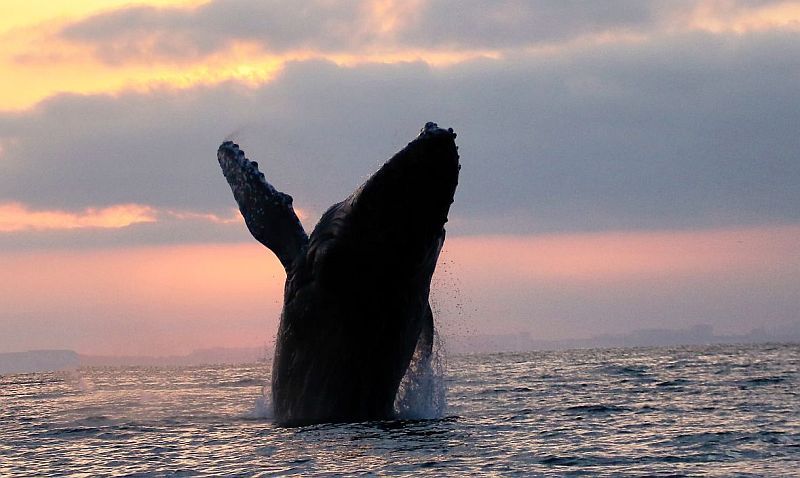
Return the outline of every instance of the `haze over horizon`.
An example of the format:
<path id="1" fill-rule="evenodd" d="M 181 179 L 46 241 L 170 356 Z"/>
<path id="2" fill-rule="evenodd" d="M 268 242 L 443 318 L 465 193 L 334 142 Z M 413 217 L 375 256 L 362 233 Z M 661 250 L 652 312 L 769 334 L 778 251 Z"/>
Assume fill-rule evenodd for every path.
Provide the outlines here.
<path id="1" fill-rule="evenodd" d="M 580 338 L 651 328 L 682 329 L 706 323 L 722 334 L 744 334 L 757 327 L 776 327 L 800 321 L 800 57 L 800 1 L 615 1 L 587 3 L 555 1 L 369 1 L 143 0 L 35 1 L 5 5 L 0 31 L 0 353 L 52 348 L 102 355 L 171 355 L 212 347 L 260 347 L 274 335 L 280 312 L 284 273 L 276 258 L 248 234 L 215 158 L 216 147 L 225 139 L 236 140 L 278 189 L 292 195 L 307 231 L 327 207 L 345 197 L 430 120 L 457 131 L 463 169 L 432 294 L 443 334 L 526 334 L 541 340 Z"/>

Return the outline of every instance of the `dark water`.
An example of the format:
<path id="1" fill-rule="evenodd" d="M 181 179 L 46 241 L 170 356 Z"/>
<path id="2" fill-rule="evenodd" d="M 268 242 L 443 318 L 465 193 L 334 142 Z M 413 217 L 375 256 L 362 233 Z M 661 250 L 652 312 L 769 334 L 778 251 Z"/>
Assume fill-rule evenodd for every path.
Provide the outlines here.
<path id="1" fill-rule="evenodd" d="M 277 428 L 266 418 L 260 389 L 269 372 L 263 365 L 177 368 L 83 369 L 71 372 L 0 376 L 0 476 L 126 476 L 262 476 L 292 474 L 456 475 L 477 474 L 513 475 L 800 476 L 800 345 L 761 345 L 565 351 L 454 357 L 447 364 L 448 405 L 442 419 L 320 426 L 291 429 Z"/>

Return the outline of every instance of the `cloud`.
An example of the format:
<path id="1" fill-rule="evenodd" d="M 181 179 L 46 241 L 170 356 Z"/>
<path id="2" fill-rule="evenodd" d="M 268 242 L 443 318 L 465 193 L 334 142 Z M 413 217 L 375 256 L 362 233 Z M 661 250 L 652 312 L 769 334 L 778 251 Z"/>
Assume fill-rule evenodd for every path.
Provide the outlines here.
<path id="1" fill-rule="evenodd" d="M 435 120 L 458 131 L 463 168 L 450 228 L 455 233 L 516 232 L 551 232 L 710 227 L 743 224 L 800 222 L 800 163 L 795 159 L 800 143 L 794 125 L 800 124 L 796 82 L 800 69 L 800 34 L 788 30 L 740 34 L 664 35 L 645 42 L 589 45 L 558 55 L 525 53 L 502 59 L 482 59 L 437 69 L 421 63 L 338 65 L 322 61 L 290 62 L 273 81 L 252 89 L 233 83 L 179 90 L 165 89 L 108 96 L 61 95 L 23 113 L 1 113 L 0 202 L 22 202 L 36 208 L 73 211 L 131 203 L 226 216 L 233 203 L 214 156 L 218 143 L 232 134 L 277 188 L 294 195 L 295 203 L 309 213 L 306 227 L 331 204 L 344 198 L 392 154 L 407 143 L 425 121 Z"/>
<path id="2" fill-rule="evenodd" d="M 394 34 L 398 44 L 419 46 L 442 45 L 457 49 L 492 49 L 502 51 L 515 50 L 546 45 L 567 45 L 580 39 L 650 38 L 669 32 L 713 31 L 718 33 L 733 31 L 741 33 L 761 29 L 795 25 L 800 16 L 800 3 L 793 1 L 772 0 L 758 1 L 677 0 L 666 2 L 639 0 L 613 0 L 601 2 L 590 2 L 566 0 L 506 0 L 493 2 L 490 9 L 482 0 L 441 0 L 420 5 L 417 12 Z"/>
<path id="3" fill-rule="evenodd" d="M 243 0 L 216 0 L 190 6 L 126 6 L 87 16 L 75 15 L 22 31 L 1 34 L 0 67 L 7 71 L 0 79 L 0 108 L 26 109 L 54 92 L 99 93 L 163 85 L 186 87 L 234 80 L 252 85 L 269 82 L 283 65 L 291 61 L 323 59 L 347 66 L 368 62 L 391 63 L 422 60 L 433 66 L 446 66 L 480 57 L 509 58 L 531 52 L 566 54 L 583 47 L 652 41 L 665 34 L 678 35 L 708 32 L 719 34 L 800 30 L 800 2 L 792 1 L 679 0 L 668 2 L 619 0 L 600 3 L 546 0 L 499 0 L 488 5 L 483 2 L 445 0 L 434 2 L 388 0 L 332 2 L 325 0 L 290 2 Z"/>
<path id="4" fill-rule="evenodd" d="M 38 42 L 15 41 L 70 67 L 66 70 L 44 69 L 33 58 L 6 90 L 22 97 L 43 76 L 57 78 L 63 91 L 114 91 L 106 95 L 61 94 L 23 111 L 0 113 L 0 253 L 2 290 L 19 291 L 0 322 L 9 330 L 7 347 L 76 345 L 80 348 L 140 352 L 245 341 L 268 336 L 264 320 L 274 326 L 279 313 L 282 270 L 274 256 L 250 239 L 216 161 L 216 148 L 223 139 L 237 140 L 277 188 L 293 195 L 308 230 L 322 210 L 346 196 L 431 119 L 457 130 L 463 167 L 440 271 L 463 281 L 463 295 L 446 286 L 437 294 L 473 328 L 498 326 L 497 332 L 533 330 L 539 338 L 622 331 L 632 326 L 691 325 L 699 320 L 739 330 L 792 317 L 797 311 L 797 226 L 800 222 L 799 102 L 796 87 L 800 71 L 800 12 L 797 2 L 703 1 L 590 3 L 565 1 L 495 2 L 490 9 L 476 2 L 261 2 L 241 0 L 167 9 L 128 7 L 88 18 L 61 29 L 51 50 L 37 29 Z M 219 79 L 246 76 L 255 59 L 276 61 L 246 85 Z M 94 77 L 114 72 L 113 82 L 93 85 Z M 150 85 L 154 76 L 185 88 Z M 151 339 L 130 344 L 131 330 Z M 454 61 L 433 62 L 434 54 Z"/>
<path id="5" fill-rule="evenodd" d="M 273 52 L 308 49 L 322 49 L 330 51 L 343 51 L 372 40 L 368 26 L 370 15 L 369 3 L 351 0 L 334 2 L 322 0 L 307 0 L 301 3 L 277 1 L 235 0 L 222 2 L 214 1 L 192 8 L 160 8 L 148 6 L 135 6 L 111 11 L 90 17 L 65 27 L 61 33 L 62 38 L 94 45 L 98 55 L 104 62 L 117 63 L 131 59 L 169 58 L 178 61 L 184 61 L 227 49 L 237 42 L 254 42 Z"/>
<path id="6" fill-rule="evenodd" d="M 140 204 L 123 204 L 97 208 L 92 207 L 74 211 L 33 209 L 22 203 L 0 203 L 0 248 L 9 251 L 20 251 L 64 247 L 80 249 L 172 243 L 195 243 L 242 240 L 244 228 L 238 209 L 234 207 L 225 214 L 188 210 L 162 209 Z M 302 218 L 306 213 L 300 209 L 297 215 Z"/>
<path id="7" fill-rule="evenodd" d="M 122 8 L 86 18 L 64 27 L 60 35 L 63 39 L 92 46 L 99 59 L 108 63 L 168 61 L 189 62 L 201 57 L 221 52 L 241 43 L 256 45 L 264 51 L 279 54 L 290 52 L 343 53 L 354 55 L 376 52 L 393 52 L 411 49 L 419 51 L 512 51 L 541 46 L 565 44 L 588 37 L 646 37 L 666 32 L 707 30 L 716 32 L 733 31 L 744 32 L 756 29 L 790 25 L 800 19 L 800 9 L 795 2 L 767 1 L 759 2 L 710 0 L 661 2 L 633 0 L 613 0 L 600 3 L 556 0 L 502 0 L 490 4 L 476 0 L 444 0 L 433 2 L 389 0 L 377 1 L 346 1 L 306 0 L 299 2 L 248 0 L 214 0 L 199 6 L 162 8 L 139 6 Z"/>
<path id="8" fill-rule="evenodd" d="M 653 3 L 633 0 L 616 0 L 604 3 L 564 1 L 542 1 L 510 0 L 492 3 L 492 8 L 488 8 L 486 3 L 479 0 L 447 0 L 436 2 L 426 2 L 415 19 L 397 35 L 400 42 L 407 45 L 446 45 L 453 48 L 502 49 L 526 47 L 563 42 L 589 35 L 610 32 L 620 33 L 650 29 L 659 21 L 658 12 Z"/>
<path id="9" fill-rule="evenodd" d="M 156 218 L 154 210 L 150 207 L 134 204 L 126 204 L 107 207 L 99 209 L 89 208 L 77 213 L 56 210 L 40 211 L 33 211 L 19 203 L 0 204 L 0 233 L 31 230 L 88 229 L 123 228 L 133 224 L 155 222 Z"/>

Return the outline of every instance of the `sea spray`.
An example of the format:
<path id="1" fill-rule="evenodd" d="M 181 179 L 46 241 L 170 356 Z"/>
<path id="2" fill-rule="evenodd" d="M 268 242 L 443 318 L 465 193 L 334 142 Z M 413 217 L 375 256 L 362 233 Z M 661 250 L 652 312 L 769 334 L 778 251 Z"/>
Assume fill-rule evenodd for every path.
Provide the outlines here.
<path id="1" fill-rule="evenodd" d="M 419 348 L 415 351 L 412 361 L 400 385 L 394 406 L 397 418 L 410 420 L 441 418 L 445 414 L 447 393 L 445 381 L 445 372 L 446 366 L 442 341 L 439 334 L 434 332 L 433 348 L 430 354 L 423 354 Z"/>
<path id="2" fill-rule="evenodd" d="M 66 381 L 71 385 L 77 390 L 83 393 L 90 393 L 95 390 L 95 386 L 93 382 L 89 379 L 84 376 L 78 369 L 66 371 Z"/>
<path id="3" fill-rule="evenodd" d="M 447 391 L 445 381 L 446 363 L 442 338 L 435 332 L 432 353 L 426 357 L 417 350 L 408 369 L 401 382 L 394 405 L 395 411 L 399 419 L 409 420 L 432 419 L 440 418 L 445 414 Z M 266 384 L 261 388 L 261 392 L 254 401 L 251 409 L 246 413 L 245 418 L 263 420 L 272 420 L 274 416 L 270 385 Z"/>
<path id="4" fill-rule="evenodd" d="M 416 349 L 410 365 L 402 380 L 395 400 L 394 407 L 397 417 L 401 419 L 434 419 L 443 417 L 447 407 L 447 388 L 445 380 L 446 366 L 445 347 L 440 333 L 441 327 L 435 327 L 432 352 L 426 357 L 419 348 Z M 438 266 L 433 276 L 430 300 L 431 308 L 439 326 L 444 322 L 444 329 L 463 329 L 465 325 L 463 303 L 464 299 L 460 289 L 459 279 L 450 269 L 451 261 L 447 259 L 447 247 L 440 252 Z"/>
<path id="5" fill-rule="evenodd" d="M 271 420 L 274 416 L 271 398 L 271 391 L 269 385 L 264 385 L 261 390 L 261 394 L 255 399 L 252 410 L 247 414 L 247 418 L 258 419 L 264 419 Z"/>

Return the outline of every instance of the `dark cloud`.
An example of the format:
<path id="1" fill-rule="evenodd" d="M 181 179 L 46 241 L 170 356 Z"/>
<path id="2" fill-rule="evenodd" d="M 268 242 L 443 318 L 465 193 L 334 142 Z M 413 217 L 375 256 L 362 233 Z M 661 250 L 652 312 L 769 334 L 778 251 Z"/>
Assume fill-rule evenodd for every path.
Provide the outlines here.
<path id="1" fill-rule="evenodd" d="M 403 44 L 424 45 L 442 45 L 455 48 L 498 49 L 564 41 L 590 34 L 612 31 L 640 30 L 652 26 L 660 20 L 659 11 L 651 2 L 632 0 L 617 0 L 597 2 L 538 0 L 510 0 L 492 3 L 490 9 L 484 0 L 446 0 L 424 3 L 416 21 L 412 22 L 399 35 Z"/>
<path id="2" fill-rule="evenodd" d="M 214 158 L 217 145 L 231 133 L 277 187 L 293 195 L 297 206 L 318 213 L 348 194 L 395 151 L 405 145 L 425 121 L 434 120 L 457 129 L 463 166 L 450 232 L 536 232 L 705 227 L 761 223 L 795 223 L 800 220 L 800 135 L 800 102 L 796 85 L 800 70 L 799 34 L 785 32 L 728 36 L 701 35 L 657 38 L 650 42 L 589 48 L 557 57 L 524 57 L 477 61 L 445 69 L 433 69 L 421 63 L 343 67 L 316 61 L 289 64 L 275 81 L 253 90 L 230 84 L 186 90 L 112 96 L 59 96 L 26 113 L 0 114 L 3 154 L 0 164 L 0 201 L 19 201 L 41 208 L 75 209 L 131 202 L 184 210 L 227 212 L 234 204 Z"/>
<path id="3" fill-rule="evenodd" d="M 301 2 L 250 0 L 211 1 L 196 8 L 160 8 L 145 6 L 136 6 L 112 11 L 87 18 L 64 28 L 60 35 L 66 39 L 92 44 L 101 59 L 110 63 L 138 60 L 170 59 L 176 61 L 186 61 L 228 48 L 232 42 L 245 40 L 260 43 L 266 51 L 278 52 L 307 49 L 342 50 L 371 41 L 365 26 L 363 2 L 352 0 L 332 2 L 321 0 L 308 0 Z"/>
<path id="4" fill-rule="evenodd" d="M 163 8 L 136 6 L 115 10 L 87 18 L 65 27 L 61 33 L 62 38 L 91 45 L 100 59 L 110 63 L 133 61 L 189 61 L 216 52 L 225 51 L 235 40 L 257 43 L 266 51 L 279 53 L 294 50 L 310 50 L 318 52 L 350 52 L 402 49 L 514 49 L 563 42 L 586 36 L 606 33 L 623 34 L 632 33 L 649 34 L 666 26 L 672 29 L 684 29 L 687 16 L 702 2 L 685 0 L 666 2 L 634 0 L 614 0 L 599 2 L 568 0 L 505 0 L 488 3 L 480 0 L 442 0 L 412 4 L 406 8 L 398 8 L 395 27 L 385 32 L 369 1 L 352 0 L 343 1 L 307 0 L 293 2 L 254 0 L 215 0 L 194 8 L 177 7 Z M 762 2 L 739 1 L 715 5 L 722 15 L 777 2 L 771 0 Z"/>

